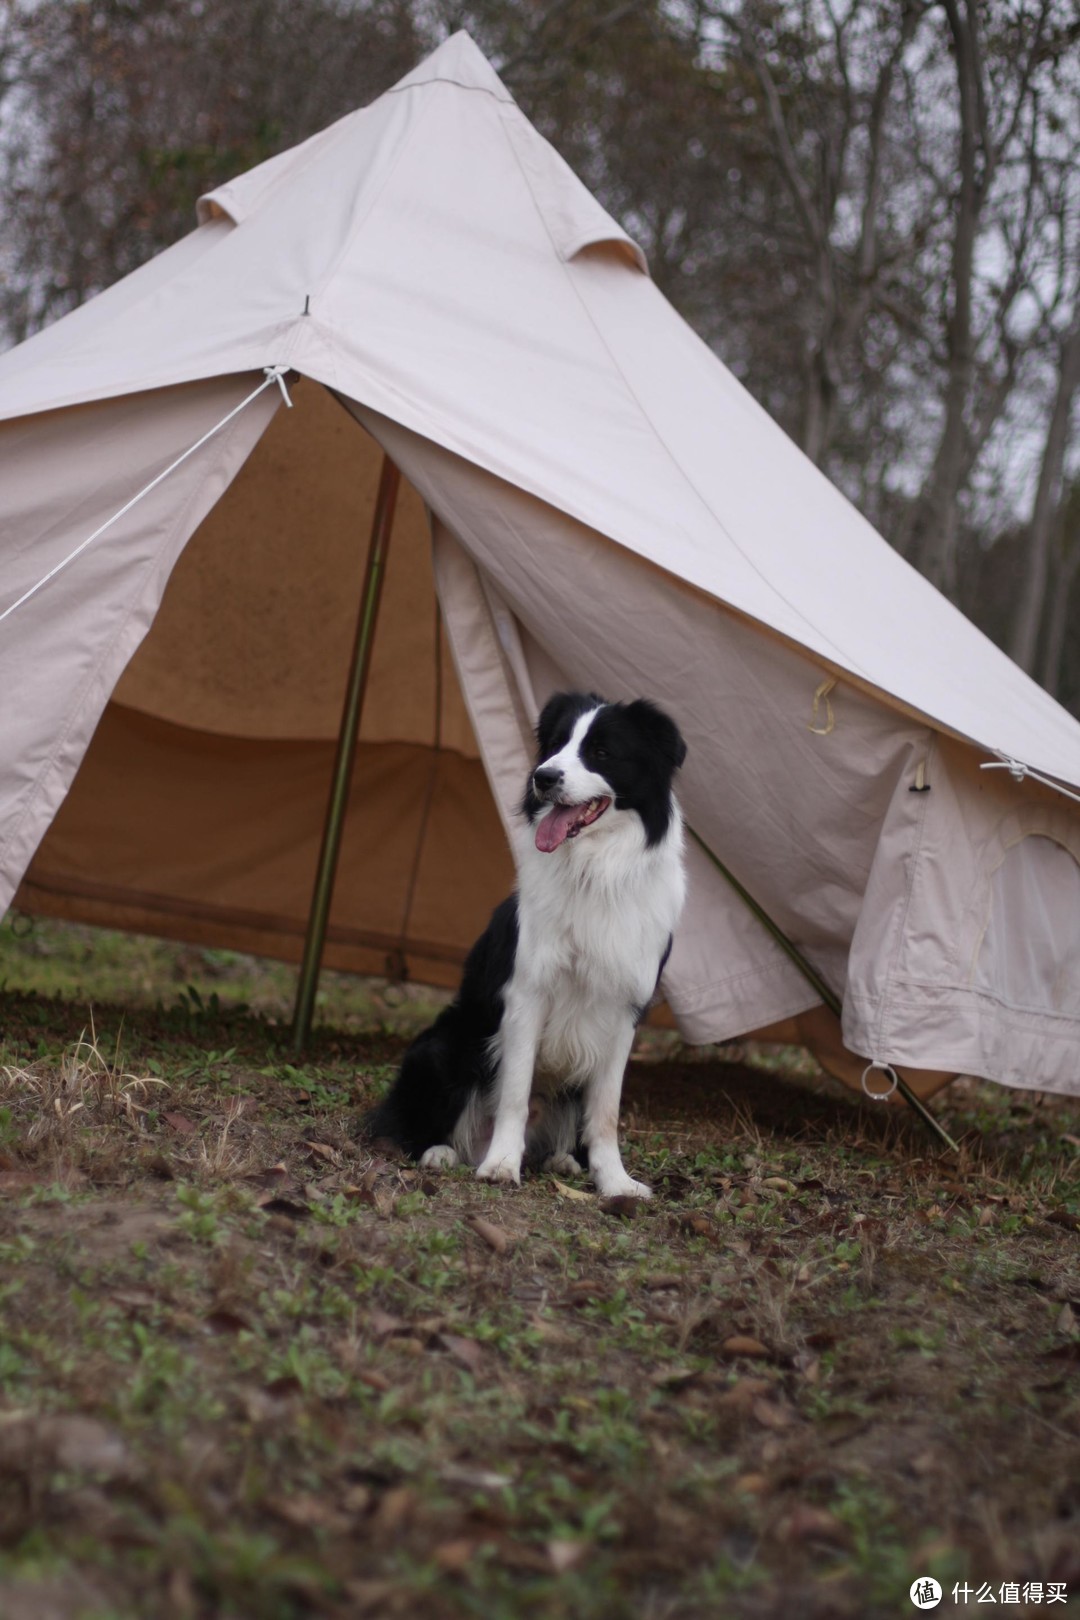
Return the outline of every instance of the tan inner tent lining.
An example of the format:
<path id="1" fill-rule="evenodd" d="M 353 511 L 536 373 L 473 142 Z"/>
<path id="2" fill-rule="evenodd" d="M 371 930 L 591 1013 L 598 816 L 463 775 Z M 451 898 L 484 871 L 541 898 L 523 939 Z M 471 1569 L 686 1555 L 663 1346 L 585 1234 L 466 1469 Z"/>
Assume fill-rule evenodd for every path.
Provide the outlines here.
<path id="1" fill-rule="evenodd" d="M 321 386 L 305 380 L 293 389 L 294 410 L 280 409 L 231 487 L 188 542 L 150 632 L 119 682 L 66 800 L 39 849 L 14 903 L 33 912 L 298 961 L 302 950 L 381 461 L 380 447 Z M 513 882 L 512 865 L 436 610 L 426 512 L 416 492 L 404 482 L 399 496 L 324 961 L 328 966 L 454 985 L 466 949 Z"/>

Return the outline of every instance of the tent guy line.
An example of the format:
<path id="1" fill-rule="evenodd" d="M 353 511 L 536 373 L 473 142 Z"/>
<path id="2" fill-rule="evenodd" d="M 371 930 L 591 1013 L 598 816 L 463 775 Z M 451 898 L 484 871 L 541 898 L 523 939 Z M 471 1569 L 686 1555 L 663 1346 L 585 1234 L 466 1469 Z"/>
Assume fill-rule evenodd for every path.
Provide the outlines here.
<path id="1" fill-rule="evenodd" d="M 1012 758 L 1003 756 L 997 760 L 984 762 L 979 767 L 983 770 L 994 770 L 1003 769 L 1008 770 L 1014 781 L 1021 782 L 1028 778 L 1052 789 L 1075 802 L 1080 803 L 1080 795 L 1074 793 L 1056 781 L 1034 770 L 1022 762 Z"/>
<path id="2" fill-rule="evenodd" d="M 289 367 L 274 365 L 264 367 L 265 381 L 228 413 L 66 556 L 5 609 L 0 614 L 1 624 L 63 571 L 96 540 L 116 523 L 202 447 L 213 438 L 268 388 L 275 384 L 279 387 L 286 406 L 292 409 L 292 403 L 285 380 Z"/>

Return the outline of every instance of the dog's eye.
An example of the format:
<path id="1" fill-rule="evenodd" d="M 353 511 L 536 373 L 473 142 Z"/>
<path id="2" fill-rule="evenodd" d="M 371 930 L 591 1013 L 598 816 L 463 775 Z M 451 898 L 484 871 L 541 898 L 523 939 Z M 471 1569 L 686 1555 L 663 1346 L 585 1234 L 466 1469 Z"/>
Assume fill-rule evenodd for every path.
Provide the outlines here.
<path id="1" fill-rule="evenodd" d="M 596 748 L 594 752 L 594 757 L 599 761 L 606 761 L 609 757 L 607 749 L 601 748 Z"/>

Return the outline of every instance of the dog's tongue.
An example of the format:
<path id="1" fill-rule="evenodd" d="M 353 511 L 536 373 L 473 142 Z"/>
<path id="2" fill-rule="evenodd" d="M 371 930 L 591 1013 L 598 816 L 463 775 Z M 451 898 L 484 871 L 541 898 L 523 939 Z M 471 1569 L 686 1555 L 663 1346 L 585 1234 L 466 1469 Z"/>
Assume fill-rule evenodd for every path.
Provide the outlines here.
<path id="1" fill-rule="evenodd" d="M 581 811 L 581 805 L 557 805 L 538 823 L 535 835 L 535 845 L 539 851 L 547 853 L 552 852 L 564 842 Z"/>

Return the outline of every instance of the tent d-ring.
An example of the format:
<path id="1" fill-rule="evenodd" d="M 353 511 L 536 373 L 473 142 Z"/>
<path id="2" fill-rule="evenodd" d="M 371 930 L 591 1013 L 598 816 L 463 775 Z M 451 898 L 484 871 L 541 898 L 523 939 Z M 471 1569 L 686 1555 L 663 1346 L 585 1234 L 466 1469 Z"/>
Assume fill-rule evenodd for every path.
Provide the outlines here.
<path id="1" fill-rule="evenodd" d="M 875 1060 L 868 1063 L 861 1076 L 861 1087 L 866 1097 L 871 1100 L 881 1102 L 889 1100 L 897 1090 L 899 1083 L 899 1078 L 893 1066 L 889 1063 Z M 867 1083 L 867 1078 L 873 1071 L 879 1071 L 891 1078 L 891 1085 L 888 1090 L 881 1091 L 871 1090 Z"/>

